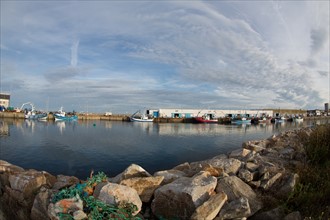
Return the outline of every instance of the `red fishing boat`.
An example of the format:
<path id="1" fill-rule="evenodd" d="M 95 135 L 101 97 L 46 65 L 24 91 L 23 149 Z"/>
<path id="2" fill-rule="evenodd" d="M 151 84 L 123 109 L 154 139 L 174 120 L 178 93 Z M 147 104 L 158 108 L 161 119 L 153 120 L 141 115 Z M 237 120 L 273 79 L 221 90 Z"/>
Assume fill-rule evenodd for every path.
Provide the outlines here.
<path id="1" fill-rule="evenodd" d="M 198 116 L 194 118 L 195 122 L 198 123 L 218 123 L 218 118 L 216 118 L 214 114 L 204 114 L 203 116 L 199 117 Z"/>

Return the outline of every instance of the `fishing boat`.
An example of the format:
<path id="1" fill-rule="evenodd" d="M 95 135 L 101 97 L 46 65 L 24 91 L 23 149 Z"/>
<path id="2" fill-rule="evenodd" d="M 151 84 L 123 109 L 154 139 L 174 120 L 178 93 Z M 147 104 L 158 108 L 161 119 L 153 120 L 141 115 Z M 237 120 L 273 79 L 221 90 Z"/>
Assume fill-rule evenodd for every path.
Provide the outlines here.
<path id="1" fill-rule="evenodd" d="M 25 119 L 38 120 L 42 120 L 47 119 L 48 115 L 48 114 L 44 112 L 36 111 L 35 107 L 32 102 L 29 102 L 25 103 L 21 106 L 20 111 L 23 111 L 24 108 L 24 116 Z M 30 105 L 32 107 L 29 109 L 23 107 L 26 105 Z"/>
<path id="2" fill-rule="evenodd" d="M 243 118 L 233 118 L 231 121 L 232 124 L 247 124 L 251 123 L 251 119 L 247 119 L 246 117 L 241 117 Z"/>
<path id="3" fill-rule="evenodd" d="M 40 113 L 38 114 L 37 115 L 37 119 L 41 121 L 49 119 L 48 118 L 48 113 Z"/>
<path id="4" fill-rule="evenodd" d="M 77 120 L 78 118 L 78 116 L 76 115 L 67 115 L 66 112 L 63 111 L 63 107 L 61 107 L 59 111 L 55 113 L 54 112 L 54 117 L 55 121 L 68 121 Z"/>
<path id="5" fill-rule="evenodd" d="M 153 122 L 154 118 L 150 117 L 147 116 L 149 115 L 143 112 L 142 114 L 140 110 L 138 110 L 138 111 L 131 115 L 130 117 L 130 121 L 135 122 Z"/>
<path id="6" fill-rule="evenodd" d="M 215 117 L 215 114 L 204 114 L 203 116 L 199 117 L 198 116 L 194 118 L 195 122 L 198 123 L 218 123 L 218 118 Z"/>

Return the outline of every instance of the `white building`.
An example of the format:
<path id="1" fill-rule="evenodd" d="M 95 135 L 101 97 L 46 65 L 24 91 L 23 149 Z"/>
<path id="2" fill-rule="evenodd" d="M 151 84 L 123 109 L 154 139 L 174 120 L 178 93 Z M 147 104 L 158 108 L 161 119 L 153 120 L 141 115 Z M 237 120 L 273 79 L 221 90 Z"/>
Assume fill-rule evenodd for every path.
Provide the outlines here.
<path id="1" fill-rule="evenodd" d="M 233 118 L 240 116 L 253 117 L 272 116 L 274 111 L 270 110 L 216 110 L 206 109 L 202 110 L 198 109 L 181 109 L 177 108 L 179 109 L 167 109 L 147 110 L 147 112 L 151 115 L 156 118 L 191 118 L 199 116 L 202 116 L 206 114 L 212 114 L 215 118 L 228 117 L 235 117 Z"/>
<path id="2" fill-rule="evenodd" d="M 3 107 L 8 108 L 10 105 L 10 94 L 4 93 L 0 93 L 0 106 L 5 106 Z"/>

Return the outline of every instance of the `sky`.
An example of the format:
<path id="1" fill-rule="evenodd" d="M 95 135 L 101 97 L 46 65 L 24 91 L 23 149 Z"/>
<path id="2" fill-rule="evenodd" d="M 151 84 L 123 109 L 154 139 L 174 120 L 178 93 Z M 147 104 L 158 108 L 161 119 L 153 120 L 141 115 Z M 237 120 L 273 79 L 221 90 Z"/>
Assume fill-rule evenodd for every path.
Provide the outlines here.
<path id="1" fill-rule="evenodd" d="M 63 106 L 65 111 L 131 113 L 143 108 L 157 109 L 162 108 L 215 109 L 257 109 L 268 108 L 323 109 L 330 96 L 329 59 L 329 1 L 155 1 L 29 1 L 1 0 L 1 92 L 11 93 L 11 106 L 18 107 L 27 102 L 32 102 L 38 110 L 54 111 Z"/>

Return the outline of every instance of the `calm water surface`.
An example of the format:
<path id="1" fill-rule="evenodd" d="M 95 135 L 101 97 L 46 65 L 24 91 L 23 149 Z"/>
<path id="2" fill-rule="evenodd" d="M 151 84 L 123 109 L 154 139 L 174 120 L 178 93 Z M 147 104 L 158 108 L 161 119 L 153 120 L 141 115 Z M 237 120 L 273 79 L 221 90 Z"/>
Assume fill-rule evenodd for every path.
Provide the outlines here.
<path id="1" fill-rule="evenodd" d="M 302 123 L 289 122 L 276 124 L 244 125 L 199 124 L 181 123 L 150 123 L 128 122 L 98 121 L 58 122 L 51 121 L 43 122 L 27 120 L 0 119 L 0 159 L 4 160 L 27 169 L 45 170 L 54 175 L 60 174 L 76 176 L 81 179 L 86 179 L 92 169 L 105 172 L 109 177 L 114 176 L 121 172 L 132 163 L 138 164 L 152 174 L 157 171 L 171 168 L 182 163 L 203 160 L 240 148 L 243 141 L 267 138 L 274 134 L 290 129 L 295 129 L 300 127 L 323 123 L 330 123 L 330 120 L 317 121 L 313 120 L 306 120 Z"/>

